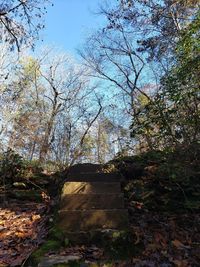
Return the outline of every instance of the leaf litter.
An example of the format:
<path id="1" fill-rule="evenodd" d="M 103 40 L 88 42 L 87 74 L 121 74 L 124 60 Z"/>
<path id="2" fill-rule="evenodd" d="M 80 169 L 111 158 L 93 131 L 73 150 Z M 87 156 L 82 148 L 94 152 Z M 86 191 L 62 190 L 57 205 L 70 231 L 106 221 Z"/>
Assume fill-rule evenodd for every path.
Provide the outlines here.
<path id="1" fill-rule="evenodd" d="M 54 261 L 72 260 L 84 262 L 85 266 L 101 266 L 148 267 L 200 267 L 200 217 L 198 213 L 173 214 L 168 212 L 152 211 L 147 208 L 143 203 L 138 201 L 134 202 L 131 197 L 127 204 L 130 214 L 130 228 L 134 237 L 133 242 L 135 250 L 131 256 L 125 260 L 118 261 L 110 259 L 103 248 L 99 248 L 97 244 L 89 246 L 74 246 L 62 248 L 58 252 L 50 251 L 44 255 L 44 261 L 49 262 Z M 50 204 L 49 199 L 41 203 L 23 201 L 15 200 L 5 207 L 0 208 L 0 266 L 25 266 L 24 264 L 30 256 L 46 239 L 48 232 L 47 223 L 50 217 Z M 112 260 L 107 266 L 106 262 L 110 262 Z"/>
<path id="2" fill-rule="evenodd" d="M 38 203 L 30 202 L 26 203 L 21 201 L 17 201 L 10 203 L 5 207 L 0 208 L 0 266 L 20 266 L 26 259 L 39 245 L 45 238 L 47 234 L 46 224 L 47 220 L 47 216 L 45 215 L 49 212 L 49 207 L 47 203 Z"/>

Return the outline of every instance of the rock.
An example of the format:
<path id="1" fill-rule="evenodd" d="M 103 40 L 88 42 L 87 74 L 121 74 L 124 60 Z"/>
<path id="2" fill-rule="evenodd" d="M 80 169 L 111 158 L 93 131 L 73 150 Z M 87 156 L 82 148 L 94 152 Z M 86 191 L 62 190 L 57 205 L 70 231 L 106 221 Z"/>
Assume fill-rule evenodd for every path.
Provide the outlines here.
<path id="1" fill-rule="evenodd" d="M 4 230 L 6 228 L 0 225 L 0 232 Z M 0 267 L 1 267 L 1 266 L 0 265 Z"/>
<path id="2" fill-rule="evenodd" d="M 13 186 L 17 188 L 23 188 L 21 189 L 26 188 L 27 188 L 27 185 L 25 183 L 21 182 L 15 182 L 14 181 Z"/>
<path id="3" fill-rule="evenodd" d="M 54 265 L 64 263 L 69 263 L 71 261 L 77 261 L 81 259 L 81 256 L 70 255 L 66 256 L 61 256 L 58 255 L 54 256 L 50 256 L 43 259 L 38 265 L 38 267 L 52 267 Z"/>

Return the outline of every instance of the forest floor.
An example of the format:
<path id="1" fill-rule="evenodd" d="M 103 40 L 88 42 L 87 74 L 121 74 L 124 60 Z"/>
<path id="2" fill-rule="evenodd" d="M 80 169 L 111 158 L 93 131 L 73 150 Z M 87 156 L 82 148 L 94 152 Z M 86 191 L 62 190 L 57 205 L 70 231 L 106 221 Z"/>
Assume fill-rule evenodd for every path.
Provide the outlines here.
<path id="1" fill-rule="evenodd" d="M 78 246 L 72 245 L 68 239 L 64 239 L 62 233 L 55 227 L 55 198 L 51 198 L 42 191 L 40 200 L 29 199 L 25 201 L 21 199 L 9 200 L 0 209 L 0 266 L 44 267 L 51 266 L 63 267 L 68 266 L 100 266 L 109 267 L 120 266 L 129 267 L 133 266 L 140 267 L 190 267 L 200 267 L 200 225 L 199 198 L 199 156 L 192 151 L 190 161 L 183 156 L 156 153 L 146 154 L 141 157 L 123 157 L 112 162 L 124 175 L 127 179 L 123 186 L 127 207 L 129 211 L 130 228 L 128 232 L 113 236 L 108 246 L 103 247 L 96 244 Z M 189 181 L 185 181 L 189 173 L 190 175 Z M 180 171 L 181 177 L 177 176 Z M 174 161 L 174 157 L 179 159 Z"/>
<path id="2" fill-rule="evenodd" d="M 130 230 L 134 236 L 130 240 L 120 243 L 112 243 L 113 246 L 109 252 L 95 244 L 88 246 L 75 246 L 68 244 L 64 239 L 61 244 L 55 239 L 46 241 L 39 250 L 39 256 L 43 254 L 44 258 L 41 267 L 50 266 L 142 266 L 164 266 L 162 267 L 171 266 L 183 267 L 192 266 L 199 266 L 200 262 L 200 215 L 196 214 L 160 214 L 156 212 L 149 212 L 138 205 L 135 208 L 135 212 L 130 216 L 131 222 Z M 48 233 L 47 226 L 51 217 L 48 214 L 49 208 L 48 203 L 36 203 L 32 202 L 26 203 L 17 201 L 10 206 L 0 209 L 0 266 L 38 266 L 36 265 L 26 265 L 26 261 L 28 261 L 30 256 L 47 238 Z M 58 262 L 58 258 L 67 261 L 74 261 L 70 264 L 60 265 L 51 265 L 50 262 Z M 130 248 L 130 241 L 133 243 Z M 60 235 L 57 231 L 56 236 Z"/>

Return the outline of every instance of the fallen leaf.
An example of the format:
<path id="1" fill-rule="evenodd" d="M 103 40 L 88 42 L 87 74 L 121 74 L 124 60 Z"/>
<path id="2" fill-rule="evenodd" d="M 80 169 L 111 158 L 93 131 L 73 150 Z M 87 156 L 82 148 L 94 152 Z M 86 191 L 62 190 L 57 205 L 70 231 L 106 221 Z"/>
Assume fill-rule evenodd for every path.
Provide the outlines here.
<path id="1" fill-rule="evenodd" d="M 175 247 L 179 249 L 184 248 L 184 244 L 178 240 L 176 239 L 177 240 L 173 240 L 172 243 Z"/>
<path id="2" fill-rule="evenodd" d="M 155 241 L 160 244 L 162 245 L 162 247 L 166 248 L 167 244 L 165 237 L 160 233 L 158 232 L 156 233 L 155 234 Z"/>
<path id="3" fill-rule="evenodd" d="M 32 221 L 35 221 L 40 219 L 41 217 L 41 216 L 37 214 L 38 215 L 32 215 Z"/>
<path id="4" fill-rule="evenodd" d="M 174 260 L 173 263 L 174 263 L 176 267 L 188 267 L 189 265 L 188 261 L 186 260 Z"/>

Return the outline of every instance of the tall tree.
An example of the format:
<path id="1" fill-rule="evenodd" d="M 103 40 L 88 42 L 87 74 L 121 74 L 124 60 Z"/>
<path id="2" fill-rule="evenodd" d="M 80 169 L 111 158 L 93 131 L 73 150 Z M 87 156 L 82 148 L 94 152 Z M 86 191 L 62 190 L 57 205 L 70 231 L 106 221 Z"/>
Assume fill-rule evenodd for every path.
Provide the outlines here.
<path id="1" fill-rule="evenodd" d="M 133 110 L 134 102 L 138 92 L 145 94 L 141 89 L 142 73 L 145 67 L 145 63 L 143 59 L 140 55 L 135 48 L 135 41 L 132 35 L 126 32 L 126 30 L 123 25 L 118 26 L 120 27 L 108 31 L 106 30 L 100 31 L 93 35 L 87 41 L 82 51 L 80 51 L 80 54 L 84 60 L 84 64 L 92 70 L 91 75 L 101 79 L 112 85 L 122 96 L 122 103 L 124 102 L 125 110 L 131 115 L 133 114 Z"/>
<path id="2" fill-rule="evenodd" d="M 16 47 L 19 52 L 23 44 L 25 44 L 34 47 L 34 39 L 38 37 L 38 33 L 44 26 L 42 18 L 46 11 L 46 4 L 50 0 L 2 0 L 0 6 L 0 42 L 4 41 L 8 43 L 13 50 Z"/>
<path id="3" fill-rule="evenodd" d="M 102 12 L 107 15 L 108 23 L 107 29 L 117 28 L 119 25 L 124 24 L 129 31 L 137 38 L 138 44 L 138 51 L 148 53 L 148 60 L 154 60 L 161 63 L 162 67 L 167 70 L 169 63 L 173 62 L 173 54 L 176 47 L 176 44 L 180 36 L 182 30 L 192 21 L 194 14 L 198 12 L 199 4 L 199 0 L 163 0 L 159 1 L 153 0 L 138 0 L 134 1 L 130 0 L 119 0 L 116 6 L 109 9 L 102 8 Z"/>
<path id="4" fill-rule="evenodd" d="M 93 76 L 100 78 L 107 81 L 106 86 L 108 88 L 110 82 L 115 89 L 119 89 L 122 93 L 122 100 L 119 106 L 122 106 L 124 101 L 126 108 L 132 119 L 132 134 L 139 143 L 145 143 L 143 146 L 150 149 L 163 147 L 163 145 L 173 145 L 183 141 L 178 136 L 179 126 L 178 122 L 175 118 L 175 114 L 179 114 L 179 121 L 184 121 L 184 116 L 188 116 L 189 108 L 187 112 L 176 102 L 172 101 L 172 94 L 165 88 L 165 94 L 161 81 L 170 76 L 173 66 L 178 66 L 179 60 L 176 54 L 177 50 L 177 46 L 182 38 L 183 32 L 188 30 L 190 26 L 197 20 L 196 15 L 198 11 L 199 1 L 165 0 L 159 1 L 149 0 L 145 1 L 141 0 L 131 1 L 118 1 L 110 6 L 101 7 L 101 12 L 107 20 L 106 26 L 101 29 L 88 40 L 83 51 L 81 53 L 86 65 L 90 67 L 93 71 Z M 180 92 L 181 88 L 177 83 L 178 89 L 174 89 L 174 93 Z M 188 105 L 189 101 L 187 96 L 184 103 Z M 188 79 L 187 83 L 189 86 L 190 82 Z M 197 115 L 197 107 L 195 113 Z"/>
<path id="5" fill-rule="evenodd" d="M 100 114 L 102 109 L 101 104 L 97 97 L 97 105 L 91 105 L 92 98 L 95 94 L 96 85 L 90 83 L 88 76 L 88 70 L 78 64 L 68 55 L 64 53 L 55 53 L 50 49 L 46 49 L 36 58 L 30 57 L 26 57 L 20 60 L 20 63 L 16 66 L 14 78 L 6 87 L 5 94 L 5 99 L 12 108 L 13 117 L 9 127 L 9 146 L 16 149 L 30 159 L 34 157 L 39 158 L 42 163 L 48 159 L 55 160 L 62 164 L 70 164 L 71 161 L 76 160 L 84 156 L 83 150 L 88 142 L 84 141 L 88 138 L 90 129 Z"/>

